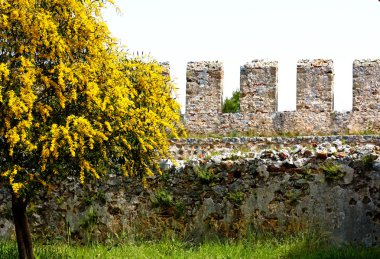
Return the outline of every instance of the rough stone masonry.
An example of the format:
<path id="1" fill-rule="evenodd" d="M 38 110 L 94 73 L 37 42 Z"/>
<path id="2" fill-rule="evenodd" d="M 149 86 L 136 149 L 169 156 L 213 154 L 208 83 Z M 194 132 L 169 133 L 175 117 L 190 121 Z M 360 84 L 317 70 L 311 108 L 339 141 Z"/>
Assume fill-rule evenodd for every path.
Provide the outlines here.
<path id="1" fill-rule="evenodd" d="M 353 109 L 349 112 L 340 112 L 334 111 L 333 102 L 334 71 L 332 60 L 314 59 L 316 60 L 300 60 L 297 65 L 297 111 L 277 112 L 277 81 L 278 63 L 274 61 L 255 60 L 246 64 L 241 67 L 240 84 L 241 100 L 240 113 L 222 113 L 223 73 L 223 65 L 219 62 L 189 62 L 187 69 L 186 102 L 186 110 L 184 121 L 186 128 L 190 133 L 199 134 L 222 134 L 239 132 L 263 135 L 275 135 L 287 133 L 306 135 L 311 134 L 351 134 L 367 132 L 379 132 L 380 128 L 379 116 L 380 104 L 380 60 L 356 60 L 353 64 Z"/>
<path id="2" fill-rule="evenodd" d="M 178 142 L 172 148 L 173 155 L 178 159 L 178 166 L 174 167 L 168 162 L 161 163 L 166 169 L 163 175 L 148 178 L 149 188 L 145 189 L 138 179 L 124 177 L 121 173 L 109 175 L 93 185 L 82 185 L 74 178 L 68 178 L 63 184 L 51 189 L 49 195 L 43 194 L 31 204 L 28 211 L 35 237 L 42 237 L 46 243 L 48 239 L 87 240 L 102 240 L 115 236 L 158 238 L 168 234 L 194 240 L 217 236 L 236 238 L 244 236 L 251 231 L 292 234 L 310 230 L 317 230 L 334 242 L 341 244 L 359 244 L 369 246 L 379 245 L 380 229 L 380 138 L 376 136 L 335 136 L 335 137 L 261 138 L 189 139 Z M 11 217 L 10 192 L 0 188 L 0 238 L 15 236 Z M 188 154 L 186 163 L 182 149 L 195 151 Z"/>

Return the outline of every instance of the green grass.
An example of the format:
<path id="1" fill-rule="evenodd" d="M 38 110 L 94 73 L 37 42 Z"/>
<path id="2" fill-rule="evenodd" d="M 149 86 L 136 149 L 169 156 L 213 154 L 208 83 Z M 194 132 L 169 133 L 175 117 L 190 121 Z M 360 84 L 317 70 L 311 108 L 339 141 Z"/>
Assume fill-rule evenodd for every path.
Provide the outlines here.
<path id="1" fill-rule="evenodd" d="M 249 239 L 241 241 L 221 241 L 207 242 L 200 244 L 195 244 L 173 240 L 136 242 L 128 242 L 120 244 L 104 245 L 105 244 L 81 246 L 77 245 L 69 246 L 65 244 L 44 245 L 40 244 L 35 244 L 35 253 L 38 258 L 101 258 L 261 258 L 349 258 L 380 258 L 380 247 L 374 248 L 354 247 L 350 246 L 336 247 L 332 247 L 322 243 L 317 240 L 304 237 L 291 238 L 279 240 L 273 239 L 267 239 L 261 240 Z M 17 258 L 17 248 L 14 242 L 0 242 L 0 259 Z"/>

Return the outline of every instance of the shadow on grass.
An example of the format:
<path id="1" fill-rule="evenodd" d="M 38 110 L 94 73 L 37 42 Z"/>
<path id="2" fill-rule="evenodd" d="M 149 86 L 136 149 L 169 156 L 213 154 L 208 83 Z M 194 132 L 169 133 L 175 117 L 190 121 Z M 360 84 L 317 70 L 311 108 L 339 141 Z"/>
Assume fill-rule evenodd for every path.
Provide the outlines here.
<path id="1" fill-rule="evenodd" d="M 48 246 L 40 245 L 36 244 L 34 249 L 36 258 L 43 259 L 51 259 L 49 258 L 59 259 L 68 258 L 68 253 L 69 253 L 68 249 L 62 248 L 62 246 L 59 246 L 59 248 L 50 245 Z M 18 258 L 18 253 L 17 246 L 16 242 L 10 241 L 0 241 L 0 258 L 3 259 L 13 259 Z"/>
<path id="2" fill-rule="evenodd" d="M 356 245 L 335 245 L 331 243 L 326 240 L 317 244 L 313 244 L 312 240 L 306 240 L 302 240 L 290 248 L 284 256 L 284 258 L 293 258 L 316 259 L 334 259 L 342 258 L 347 259 L 376 259 L 380 258 L 380 246 L 374 247 L 367 247 Z"/>

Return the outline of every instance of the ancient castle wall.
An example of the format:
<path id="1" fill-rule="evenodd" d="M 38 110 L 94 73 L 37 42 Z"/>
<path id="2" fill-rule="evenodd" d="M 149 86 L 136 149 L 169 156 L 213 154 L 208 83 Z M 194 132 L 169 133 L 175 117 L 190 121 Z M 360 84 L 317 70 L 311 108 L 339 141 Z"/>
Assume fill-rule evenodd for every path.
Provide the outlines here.
<path id="1" fill-rule="evenodd" d="M 333 64 L 332 60 L 300 60 L 297 65 L 297 111 L 309 111 L 318 113 L 327 111 L 328 112 L 333 111 L 333 81 L 334 77 L 333 70 Z"/>
<path id="2" fill-rule="evenodd" d="M 218 62 L 189 62 L 187 66 L 186 83 L 186 115 L 185 119 L 188 125 L 191 125 L 195 127 L 199 127 L 203 129 L 207 129 L 207 131 L 216 132 L 219 124 L 219 116 L 222 112 L 223 88 L 223 80 L 224 72 L 222 63 Z"/>
<path id="3" fill-rule="evenodd" d="M 56 185 L 51 183 L 49 190 L 31 202 L 28 212 L 34 236 L 49 240 L 105 240 L 111 236 L 144 237 L 151 238 L 174 234 L 187 238 L 198 239 L 215 236 L 236 238 L 247 234 L 252 229 L 273 233 L 295 234 L 309 230 L 316 231 L 321 230 L 324 238 L 331 238 L 333 242 L 344 244 L 350 243 L 371 246 L 379 245 L 380 231 L 380 139 L 376 136 L 332 136 L 326 137 L 270 138 L 185 139 L 171 143 L 174 157 L 181 159 L 187 158 L 187 162 L 179 161 L 177 167 L 168 166 L 163 174 L 147 178 L 149 188 L 144 188 L 140 180 L 117 174 L 107 175 L 92 185 L 82 185 L 72 177 Z M 8 189 L 0 188 L 0 238 L 14 237 L 14 227 L 12 222 L 11 197 Z M 181 150 L 188 153 L 180 154 Z"/>
<path id="4" fill-rule="evenodd" d="M 316 60 L 300 60 L 297 65 L 297 111 L 278 112 L 277 88 L 278 66 L 277 62 L 271 61 L 255 60 L 242 66 L 240 80 L 241 104 L 239 113 L 222 114 L 223 69 L 221 63 L 213 62 L 190 62 L 187 69 L 186 112 L 184 119 L 184 123 L 189 133 L 198 134 L 209 134 L 248 133 L 262 135 L 275 135 L 287 133 L 294 134 L 348 134 L 376 132 L 380 131 L 379 113 L 380 109 L 380 60 L 355 60 L 353 66 L 353 110 L 348 112 L 340 112 L 334 111 L 334 98 L 333 94 L 334 80 L 333 60 L 314 59 Z"/>
<path id="5" fill-rule="evenodd" d="M 380 60 L 356 60 L 353 64 L 353 111 L 359 111 L 364 113 L 370 111 L 380 111 Z"/>
<path id="6" fill-rule="evenodd" d="M 240 111 L 243 113 L 264 113 L 277 111 L 277 84 L 278 80 L 277 76 L 278 66 L 278 62 L 268 62 L 260 60 L 257 60 L 250 62 L 241 67 L 240 72 L 240 83 L 241 87 L 240 106 Z"/>
<path id="7" fill-rule="evenodd" d="M 221 113 L 222 109 L 223 87 L 223 79 L 224 73 L 222 64 L 218 62 L 189 62 L 187 66 L 187 71 L 186 78 L 187 82 L 186 87 L 186 113 L 191 115 L 194 114 L 204 114 L 215 115 Z"/>

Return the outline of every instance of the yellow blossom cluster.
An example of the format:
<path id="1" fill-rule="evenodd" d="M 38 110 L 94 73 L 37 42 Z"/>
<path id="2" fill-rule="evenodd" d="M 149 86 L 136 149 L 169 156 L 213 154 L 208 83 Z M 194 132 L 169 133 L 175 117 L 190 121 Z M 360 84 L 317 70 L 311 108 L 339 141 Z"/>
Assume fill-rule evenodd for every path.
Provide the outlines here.
<path id="1" fill-rule="evenodd" d="M 17 195 L 21 194 L 19 192 L 21 188 L 22 190 L 23 184 L 24 183 L 16 182 L 15 183 L 15 178 L 18 172 L 18 168 L 16 165 L 12 170 L 8 170 L 2 173 L 1 176 L 4 177 L 8 177 L 9 179 L 9 184 L 13 192 Z"/>
<path id="2" fill-rule="evenodd" d="M 158 63 L 130 57 L 124 51 L 119 49 L 117 42 L 112 38 L 101 16 L 101 10 L 107 2 L 113 4 L 113 1 L 101 0 L 64 1 L 60 0 L 14 0 L 0 2 L 0 156 L 5 162 L 0 164 L 0 182 L 8 185 L 17 196 L 31 190 L 39 190 L 35 186 L 45 187 L 58 176 L 75 175 L 83 184 L 88 176 L 97 179 L 102 175 L 111 171 L 118 171 L 128 175 L 140 175 L 144 177 L 160 171 L 157 165 L 158 159 L 168 156 L 168 135 L 175 136 L 183 130 L 180 124 L 179 106 L 170 96 L 173 86 Z"/>

